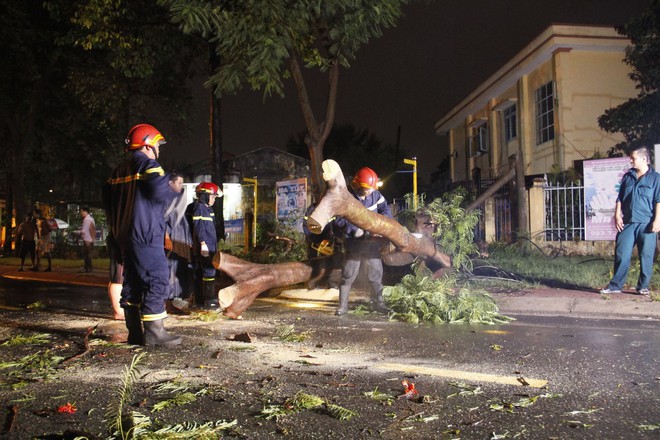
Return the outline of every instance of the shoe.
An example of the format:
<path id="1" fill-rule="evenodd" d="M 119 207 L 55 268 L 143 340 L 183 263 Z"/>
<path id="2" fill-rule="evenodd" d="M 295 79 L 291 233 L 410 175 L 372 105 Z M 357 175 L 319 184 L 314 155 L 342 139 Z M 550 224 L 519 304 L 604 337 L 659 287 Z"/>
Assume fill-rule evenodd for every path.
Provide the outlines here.
<path id="1" fill-rule="evenodd" d="M 189 310 L 183 309 L 176 306 L 172 300 L 167 300 L 166 303 L 166 310 L 167 314 L 172 315 L 190 315 L 191 313 Z"/>
<path id="2" fill-rule="evenodd" d="M 43 271 L 45 272 L 51 272 L 52 271 L 51 268 L 48 268 Z"/>
<path id="3" fill-rule="evenodd" d="M 622 293 L 622 291 L 618 289 L 611 289 L 608 287 L 605 288 L 600 290 L 599 294 L 611 294 Z"/>
<path id="4" fill-rule="evenodd" d="M 388 314 L 391 312 L 391 309 L 386 306 L 384 302 L 376 301 L 375 301 L 371 303 L 371 309 L 377 313 Z"/>
<path id="5" fill-rule="evenodd" d="M 176 297 L 172 299 L 172 305 L 178 309 L 187 310 L 190 308 L 190 302 L 186 300 Z"/>
<path id="6" fill-rule="evenodd" d="M 21 272 L 25 270 L 23 268 L 19 268 L 18 271 Z"/>
<path id="7" fill-rule="evenodd" d="M 637 292 L 639 295 L 648 296 L 650 295 L 650 290 L 647 288 L 640 288 L 642 289 L 637 289 Z"/>
<path id="8" fill-rule="evenodd" d="M 342 316 L 346 314 L 347 313 L 347 309 L 341 308 L 337 308 L 334 314 L 337 316 Z"/>
<path id="9" fill-rule="evenodd" d="M 34 267 L 30 268 L 28 270 L 36 272 L 38 272 L 38 268 Z"/>
<path id="10" fill-rule="evenodd" d="M 144 331 L 144 344 L 150 346 L 172 346 L 181 344 L 183 338 L 168 333 L 164 328 L 162 319 L 154 321 L 143 321 Z"/>

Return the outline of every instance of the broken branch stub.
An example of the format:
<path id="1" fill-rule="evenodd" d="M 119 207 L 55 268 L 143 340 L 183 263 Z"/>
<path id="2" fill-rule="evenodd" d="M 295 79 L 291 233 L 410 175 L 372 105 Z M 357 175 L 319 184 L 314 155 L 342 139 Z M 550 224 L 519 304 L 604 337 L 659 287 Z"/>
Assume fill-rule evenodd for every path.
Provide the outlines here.
<path id="1" fill-rule="evenodd" d="M 222 252 L 217 252 L 213 259 L 213 264 L 216 269 L 222 271 L 234 280 L 234 284 L 218 291 L 219 305 L 224 308 L 224 315 L 236 319 L 250 306 L 259 294 L 271 288 L 282 287 L 307 281 L 311 277 L 312 267 L 304 263 L 297 262 L 273 264 L 258 264 L 245 261 Z"/>
<path id="2" fill-rule="evenodd" d="M 325 160 L 322 165 L 324 179 L 327 183 L 327 190 L 316 208 L 308 218 L 307 223 L 308 229 L 314 233 L 320 233 L 328 222 L 335 216 L 343 217 L 363 230 L 386 237 L 397 247 L 399 252 L 408 253 L 434 261 L 444 268 L 451 267 L 451 260 L 449 256 L 437 250 L 435 242 L 432 238 L 426 236 L 416 237 L 395 220 L 373 212 L 365 208 L 348 190 L 344 176 L 339 165 L 333 160 Z"/>

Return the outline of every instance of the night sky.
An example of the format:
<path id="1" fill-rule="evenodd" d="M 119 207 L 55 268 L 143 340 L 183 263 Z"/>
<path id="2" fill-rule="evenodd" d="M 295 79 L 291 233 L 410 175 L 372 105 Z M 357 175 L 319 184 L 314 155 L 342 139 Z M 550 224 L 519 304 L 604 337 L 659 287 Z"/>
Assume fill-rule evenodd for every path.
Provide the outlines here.
<path id="1" fill-rule="evenodd" d="M 446 139 L 434 132 L 434 123 L 537 36 L 551 23 L 620 25 L 646 9 L 649 0 L 445 0 L 432 3 L 418 2 L 404 7 L 404 16 L 396 28 L 385 30 L 383 36 L 362 47 L 350 69 L 342 69 L 340 73 L 336 123 L 349 124 L 373 132 L 386 144 L 395 144 L 397 136 L 397 127 L 402 126 L 401 145 L 412 156 L 417 155 L 422 180 L 426 178 L 446 156 Z M 261 92 L 247 92 L 223 98 L 222 121 L 224 151 L 240 154 L 265 146 L 283 149 L 288 137 L 304 130 L 304 125 L 292 82 L 288 82 L 285 98 L 269 98 L 264 101 Z M 205 160 L 208 148 L 208 97 L 200 82 L 194 116 L 195 129 L 190 138 L 182 139 L 170 136 L 176 148 L 164 150 L 162 159 L 191 162 Z M 325 78 L 309 76 L 313 80 L 308 84 L 318 120 L 323 118 Z"/>

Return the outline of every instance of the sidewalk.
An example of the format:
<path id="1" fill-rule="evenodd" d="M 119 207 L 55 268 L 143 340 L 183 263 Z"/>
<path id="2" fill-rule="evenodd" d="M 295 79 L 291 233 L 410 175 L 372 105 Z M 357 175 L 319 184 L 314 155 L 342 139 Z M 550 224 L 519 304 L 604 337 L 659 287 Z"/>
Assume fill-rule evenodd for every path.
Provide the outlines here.
<path id="1" fill-rule="evenodd" d="M 567 316 L 574 317 L 600 318 L 643 319 L 660 320 L 660 301 L 653 301 L 649 298 L 632 293 L 613 294 L 608 297 L 602 296 L 595 290 L 591 291 L 544 288 L 536 288 L 507 293 L 491 293 L 503 315 Z M 79 273 L 79 269 L 58 268 L 51 272 L 34 272 L 27 270 L 19 273 L 17 266 L 0 265 L 0 277 L 57 283 L 103 287 L 107 286 L 109 278 L 108 270 L 96 269 L 91 273 Z M 316 289 L 311 291 L 304 289 L 290 289 L 280 292 L 278 298 L 296 301 L 317 301 L 334 303 L 338 302 L 338 291 L 334 289 Z M 365 293 L 356 292 L 351 295 L 351 301 L 368 299 Z"/>

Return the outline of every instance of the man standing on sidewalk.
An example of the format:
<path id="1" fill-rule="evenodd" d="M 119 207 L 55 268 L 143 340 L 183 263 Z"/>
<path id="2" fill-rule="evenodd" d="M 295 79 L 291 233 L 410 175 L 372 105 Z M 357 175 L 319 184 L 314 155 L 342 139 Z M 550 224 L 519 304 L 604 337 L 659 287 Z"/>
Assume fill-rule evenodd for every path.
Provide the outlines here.
<path id="1" fill-rule="evenodd" d="M 83 242 L 83 259 L 84 265 L 80 272 L 85 272 L 87 273 L 92 272 L 92 250 L 96 235 L 95 222 L 88 207 L 85 206 L 80 209 L 80 213 L 83 218 L 83 221 L 81 229 L 81 234 Z"/>
<path id="2" fill-rule="evenodd" d="M 633 249 L 637 245 L 640 262 L 640 273 L 636 287 L 637 294 L 650 295 L 649 286 L 653 269 L 653 264 L 657 235 L 660 230 L 660 175 L 651 166 L 648 148 L 642 147 L 633 150 L 629 154 L 632 167 L 622 178 L 615 208 L 615 224 L 618 231 L 616 238 L 614 268 L 614 275 L 609 283 L 600 293 L 605 294 L 620 293 L 626 281 Z"/>

